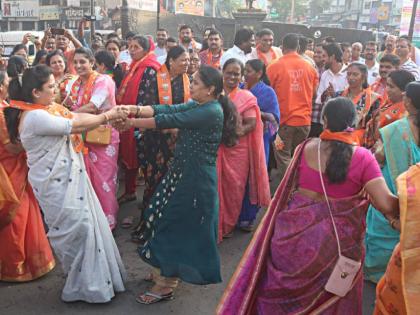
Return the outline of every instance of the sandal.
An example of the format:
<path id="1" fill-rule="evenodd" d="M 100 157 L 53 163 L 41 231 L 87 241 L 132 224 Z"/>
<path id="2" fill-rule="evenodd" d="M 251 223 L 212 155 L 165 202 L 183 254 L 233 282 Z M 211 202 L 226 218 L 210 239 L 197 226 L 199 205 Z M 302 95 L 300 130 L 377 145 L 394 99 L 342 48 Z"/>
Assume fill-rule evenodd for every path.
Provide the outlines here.
<path id="1" fill-rule="evenodd" d="M 137 303 L 148 305 L 156 303 L 163 301 L 173 300 L 174 298 L 174 296 L 173 291 L 169 293 L 161 295 L 147 291 L 146 292 L 136 298 L 136 302 L 139 302 Z M 154 298 L 148 301 L 144 300 L 145 297 L 150 297 Z"/>
<path id="2" fill-rule="evenodd" d="M 118 200 L 117 200 L 119 205 L 136 200 L 137 198 L 135 194 L 128 194 L 124 193 L 123 195 L 118 198 Z"/>
<path id="3" fill-rule="evenodd" d="M 121 227 L 125 229 L 131 228 L 133 224 L 134 221 L 134 217 L 132 216 L 128 216 L 122 220 Z"/>

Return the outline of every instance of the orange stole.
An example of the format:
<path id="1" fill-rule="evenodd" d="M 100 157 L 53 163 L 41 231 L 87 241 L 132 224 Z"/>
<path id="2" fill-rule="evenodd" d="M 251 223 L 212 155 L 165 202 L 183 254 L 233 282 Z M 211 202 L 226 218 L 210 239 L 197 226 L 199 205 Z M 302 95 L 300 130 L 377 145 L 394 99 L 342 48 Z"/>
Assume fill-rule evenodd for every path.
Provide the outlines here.
<path id="1" fill-rule="evenodd" d="M 168 70 L 165 64 L 160 68 L 157 74 L 157 80 L 159 99 L 159 103 L 169 105 L 173 104 L 172 93 L 171 78 Z M 187 74 L 183 74 L 183 80 L 184 98 L 184 102 L 188 102 L 190 98 L 190 84 L 189 79 Z"/>
<path id="2" fill-rule="evenodd" d="M 216 62 L 213 62 L 213 55 L 209 48 L 208 50 L 207 55 L 207 65 L 209 65 L 215 68 L 220 70 L 220 61 L 223 54 L 223 50 L 222 48 L 219 54 L 219 57 Z"/>
<path id="3" fill-rule="evenodd" d="M 339 141 L 348 144 L 357 146 L 360 145 L 358 136 L 352 132 L 345 132 L 347 131 L 341 132 L 333 132 L 328 129 L 325 129 L 320 135 L 320 139 L 322 140 Z"/>
<path id="4" fill-rule="evenodd" d="M 256 47 L 258 58 L 263 61 L 266 66 L 275 60 L 279 57 L 278 55 L 272 47 L 271 47 L 269 52 L 271 53 L 271 59 L 272 60 L 268 61 L 266 56 L 265 55 L 265 54 L 260 51 L 260 45 L 259 45 Z"/>
<path id="5" fill-rule="evenodd" d="M 376 291 L 377 295 L 375 310 L 373 315 L 383 315 L 406 314 L 411 315 L 418 314 L 420 309 L 420 275 L 418 271 L 420 263 L 420 198 L 420 163 L 409 168 L 409 170 L 398 177 L 397 182 L 400 210 L 401 231 L 400 242 L 395 248 L 385 274 L 378 283 Z"/>
<path id="6" fill-rule="evenodd" d="M 48 106 L 43 106 L 45 105 L 27 103 L 22 101 L 10 100 L 10 107 L 19 109 L 23 111 L 29 111 L 39 109 L 45 110 L 49 113 L 55 116 L 71 119 L 73 118 L 73 114 L 69 110 L 63 106 L 59 104 L 54 103 Z M 84 145 L 81 136 L 77 134 L 72 134 L 71 139 L 75 152 L 78 153 L 82 152 L 85 154 L 87 153 L 87 149 Z"/>
<path id="7" fill-rule="evenodd" d="M 28 171 L 25 152 L 23 151 L 15 155 L 7 151 L 5 145 L 10 143 L 2 109 L 8 106 L 4 105 L 0 107 L 0 131 L 1 135 L 0 148 L 0 235 L 1 242 L 0 251 L 0 280 L 17 282 L 24 281 L 29 281 L 38 278 L 50 271 L 56 265 L 53 256 L 45 231 L 39 207 L 31 188 L 27 181 L 27 175 Z"/>

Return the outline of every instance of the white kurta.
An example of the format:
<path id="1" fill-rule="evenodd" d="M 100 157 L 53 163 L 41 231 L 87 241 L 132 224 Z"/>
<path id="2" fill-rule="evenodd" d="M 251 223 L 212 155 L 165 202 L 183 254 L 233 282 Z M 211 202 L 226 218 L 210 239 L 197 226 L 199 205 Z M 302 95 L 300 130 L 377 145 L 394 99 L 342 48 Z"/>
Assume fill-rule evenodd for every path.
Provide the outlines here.
<path id="1" fill-rule="evenodd" d="M 67 277 L 62 294 L 62 300 L 67 302 L 80 300 L 91 303 L 102 303 L 110 301 L 117 292 L 125 291 L 123 282 L 125 271 L 118 249 L 98 199 L 91 184 L 86 171 L 82 154 L 74 151 L 70 136 L 72 125 L 71 120 L 54 116 L 43 110 L 35 110 L 27 113 L 23 120 L 20 135 L 22 143 L 27 153 L 29 169 L 28 178 L 37 199 L 44 214 L 45 221 L 49 228 L 48 237 L 56 255 L 62 266 Z"/>

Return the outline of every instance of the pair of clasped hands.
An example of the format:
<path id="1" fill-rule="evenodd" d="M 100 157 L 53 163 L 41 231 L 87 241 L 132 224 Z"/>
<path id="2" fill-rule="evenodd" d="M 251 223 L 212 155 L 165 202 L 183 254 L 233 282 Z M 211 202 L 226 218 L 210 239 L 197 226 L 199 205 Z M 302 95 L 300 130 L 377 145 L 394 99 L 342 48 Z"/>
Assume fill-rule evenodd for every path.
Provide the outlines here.
<path id="1" fill-rule="evenodd" d="M 136 118 L 140 118 L 141 111 L 138 106 L 134 105 L 119 105 L 114 107 L 110 110 L 104 113 L 107 121 L 111 126 L 121 132 L 125 131 L 133 127 L 132 121 L 131 117 L 135 116 Z"/>

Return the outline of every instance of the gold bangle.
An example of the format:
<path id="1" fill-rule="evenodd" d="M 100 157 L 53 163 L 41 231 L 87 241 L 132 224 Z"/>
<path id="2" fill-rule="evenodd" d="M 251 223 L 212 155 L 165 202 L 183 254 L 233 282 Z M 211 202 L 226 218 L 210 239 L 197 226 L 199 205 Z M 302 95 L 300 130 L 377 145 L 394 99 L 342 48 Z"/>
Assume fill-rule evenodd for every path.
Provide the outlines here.
<path id="1" fill-rule="evenodd" d="M 399 220 L 395 218 L 392 218 L 390 222 L 391 228 L 395 230 L 396 230 L 396 227 L 395 229 L 394 224 Z"/>
<path id="2" fill-rule="evenodd" d="M 105 122 L 108 123 L 110 119 L 108 115 L 105 113 L 103 113 L 103 114 L 105 118 Z"/>
<path id="3" fill-rule="evenodd" d="M 135 117 L 138 118 L 140 118 L 141 112 L 141 107 L 139 106 L 137 106 L 136 111 Z"/>

